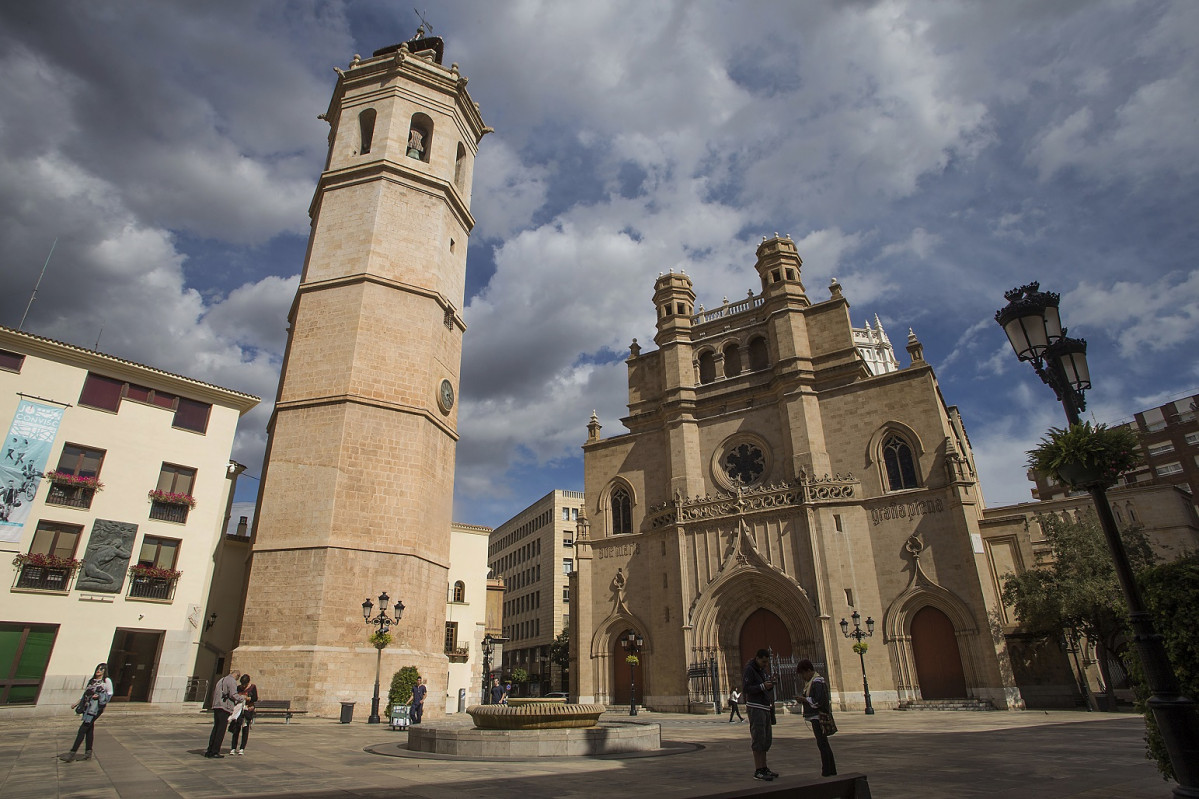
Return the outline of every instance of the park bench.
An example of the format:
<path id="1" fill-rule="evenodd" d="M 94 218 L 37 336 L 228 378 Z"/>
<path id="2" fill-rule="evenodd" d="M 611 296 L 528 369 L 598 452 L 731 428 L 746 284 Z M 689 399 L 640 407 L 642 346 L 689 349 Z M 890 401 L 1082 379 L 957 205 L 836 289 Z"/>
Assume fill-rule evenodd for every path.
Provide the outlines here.
<path id="1" fill-rule="evenodd" d="M 293 714 L 303 714 L 307 712 L 303 710 L 291 710 L 291 700 L 259 700 L 255 705 L 255 719 L 266 717 L 283 717 L 288 724 Z"/>

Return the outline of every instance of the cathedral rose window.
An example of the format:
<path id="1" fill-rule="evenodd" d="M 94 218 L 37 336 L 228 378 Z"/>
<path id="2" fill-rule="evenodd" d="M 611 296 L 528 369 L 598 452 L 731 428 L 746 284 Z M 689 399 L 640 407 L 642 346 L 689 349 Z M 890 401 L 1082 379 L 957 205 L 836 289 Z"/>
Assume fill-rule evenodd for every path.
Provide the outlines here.
<path id="1" fill-rule="evenodd" d="M 739 487 L 748 487 L 760 484 L 767 479 L 771 472 L 771 454 L 767 444 L 758 436 L 747 433 L 740 433 L 729 438 L 713 453 L 711 464 L 713 479 L 725 491 L 734 491 Z"/>

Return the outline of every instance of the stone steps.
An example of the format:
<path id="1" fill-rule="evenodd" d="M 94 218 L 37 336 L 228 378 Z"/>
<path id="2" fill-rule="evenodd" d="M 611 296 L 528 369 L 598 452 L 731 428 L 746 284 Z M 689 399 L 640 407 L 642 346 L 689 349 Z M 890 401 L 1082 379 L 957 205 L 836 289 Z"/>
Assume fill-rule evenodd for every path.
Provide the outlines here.
<path id="1" fill-rule="evenodd" d="M 897 708 L 898 710 L 927 711 L 991 711 L 995 710 L 994 706 L 988 701 L 976 699 L 944 699 L 942 700 L 908 700 L 900 702 Z"/>

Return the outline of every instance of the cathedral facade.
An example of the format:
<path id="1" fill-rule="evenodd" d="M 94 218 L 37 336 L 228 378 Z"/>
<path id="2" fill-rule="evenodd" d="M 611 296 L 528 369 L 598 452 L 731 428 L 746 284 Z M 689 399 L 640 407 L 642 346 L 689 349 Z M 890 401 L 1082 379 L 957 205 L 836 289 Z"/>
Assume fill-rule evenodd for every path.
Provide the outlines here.
<path id="1" fill-rule="evenodd" d="M 594 415 L 585 446 L 585 518 L 578 526 L 572 582 L 572 694 L 582 702 L 643 705 L 661 711 L 701 711 L 739 684 L 743 666 L 760 647 L 770 649 L 781 702 L 801 691 L 793 672 L 796 660 L 809 657 L 827 677 L 841 708 L 862 708 L 866 702 L 865 679 L 876 708 L 930 700 L 954 700 L 999 708 L 1022 708 L 998 620 L 1000 604 L 978 531 L 983 506 L 971 450 L 957 409 L 947 405 L 915 334 L 908 336 L 909 365 L 901 368 L 881 327 L 853 328 L 847 300 L 835 279 L 825 300 L 810 301 L 801 280 L 802 262 L 793 241 L 776 236 L 758 246 L 755 267 L 762 291 L 713 310 L 696 309 L 692 282 L 685 274 L 660 275 L 654 286 L 657 350 L 643 352 L 634 340 L 627 363 L 629 386 L 627 432 L 605 438 Z M 862 632 L 875 627 L 860 653 L 841 625 L 857 612 Z"/>

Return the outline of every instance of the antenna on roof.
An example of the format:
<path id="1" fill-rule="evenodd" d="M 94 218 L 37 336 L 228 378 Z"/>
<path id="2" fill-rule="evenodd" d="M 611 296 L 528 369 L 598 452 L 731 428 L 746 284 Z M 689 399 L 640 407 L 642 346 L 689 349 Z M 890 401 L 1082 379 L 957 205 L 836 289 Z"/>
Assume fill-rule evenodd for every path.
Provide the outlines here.
<path id="1" fill-rule="evenodd" d="M 17 330 L 22 330 L 28 313 L 33 302 L 36 299 L 37 291 L 44 276 L 49 261 L 57 242 L 57 237 L 52 244 L 51 248 L 32 293 Z"/>
<path id="2" fill-rule="evenodd" d="M 417 15 L 421 22 L 416 35 L 415 34 L 414 39 L 418 39 L 423 38 L 427 35 L 432 35 L 433 31 L 433 26 L 429 23 L 427 21 L 419 10 L 414 7 L 414 12 Z"/>

